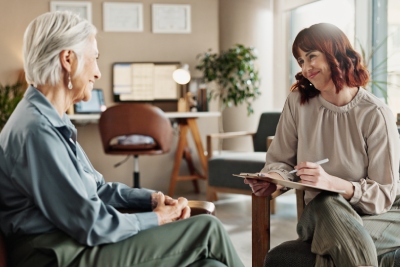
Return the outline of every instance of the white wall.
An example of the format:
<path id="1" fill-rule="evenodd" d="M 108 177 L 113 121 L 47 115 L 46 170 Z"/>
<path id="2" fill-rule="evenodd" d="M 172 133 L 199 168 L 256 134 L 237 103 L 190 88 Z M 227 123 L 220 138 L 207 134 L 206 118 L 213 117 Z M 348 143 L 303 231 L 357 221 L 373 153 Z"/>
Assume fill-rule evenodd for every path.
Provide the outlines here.
<path id="1" fill-rule="evenodd" d="M 94 87 L 104 89 L 106 105 L 114 105 L 111 88 L 112 64 L 116 62 L 153 61 L 178 61 L 188 63 L 193 76 L 200 75 L 194 71 L 197 61 L 196 56 L 210 48 L 214 50 L 219 50 L 218 19 L 218 0 L 174 0 L 175 4 L 191 4 L 192 34 L 155 34 L 151 32 L 151 3 L 172 3 L 168 0 L 155 0 L 143 1 L 144 31 L 137 33 L 104 32 L 102 25 L 102 0 L 91 0 L 92 6 L 92 22 L 98 29 L 97 41 L 101 56 L 98 61 L 102 76 Z M 39 15 L 50 10 L 50 0 L 44 0 L 28 1 L 24 0 L 0 0 L 0 84 L 14 83 L 19 72 L 23 68 L 22 57 L 22 42 L 23 34 L 30 21 Z M 120 181 L 132 186 L 133 159 L 114 170 L 113 164 L 125 158 L 120 156 L 108 156 L 104 154 L 101 144 L 97 124 L 89 124 L 82 126 L 78 126 L 78 140 L 88 155 L 95 168 L 104 175 L 107 181 Z M 172 152 L 161 156 L 146 156 L 140 157 L 140 164 L 142 175 L 142 186 L 164 191 L 168 190 L 178 136 L 174 136 Z M 215 118 L 197 120 L 204 143 L 206 134 L 218 131 L 217 119 Z M 192 190 L 191 182 L 179 182 L 176 190 Z M 185 164 L 182 164 L 182 173 L 187 172 Z M 191 136 L 188 141 L 192 143 Z"/>
<path id="2" fill-rule="evenodd" d="M 226 109 L 223 113 L 223 127 L 225 132 L 234 131 L 255 131 L 259 120 L 260 114 L 265 111 L 276 109 L 274 97 L 276 90 L 273 86 L 273 78 L 275 70 L 273 64 L 274 60 L 273 51 L 273 34 L 274 22 L 273 17 L 272 2 L 268 0 L 220 0 L 219 9 L 220 33 L 219 37 L 221 50 L 225 50 L 238 43 L 248 46 L 252 46 L 256 48 L 258 52 L 257 64 L 259 71 L 259 75 L 261 79 L 260 90 L 262 94 L 253 104 L 254 114 L 248 117 L 245 105 Z M 250 137 L 239 142 L 228 140 L 224 142 L 224 148 L 240 150 L 244 151 L 252 149 L 252 143 Z"/>

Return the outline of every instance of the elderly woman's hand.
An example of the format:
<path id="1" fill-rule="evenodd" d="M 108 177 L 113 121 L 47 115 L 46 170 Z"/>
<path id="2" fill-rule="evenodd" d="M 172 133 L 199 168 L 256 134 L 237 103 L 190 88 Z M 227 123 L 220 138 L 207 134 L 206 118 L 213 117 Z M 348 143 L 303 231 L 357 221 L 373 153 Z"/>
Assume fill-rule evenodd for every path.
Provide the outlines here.
<path id="1" fill-rule="evenodd" d="M 181 197 L 177 199 L 172 199 L 171 197 L 167 196 L 160 192 L 156 193 L 156 198 L 157 206 L 153 211 L 157 214 L 158 218 L 159 226 L 168 223 L 173 222 L 177 220 L 189 218 L 190 216 L 190 207 L 188 206 L 188 202 L 186 198 Z"/>

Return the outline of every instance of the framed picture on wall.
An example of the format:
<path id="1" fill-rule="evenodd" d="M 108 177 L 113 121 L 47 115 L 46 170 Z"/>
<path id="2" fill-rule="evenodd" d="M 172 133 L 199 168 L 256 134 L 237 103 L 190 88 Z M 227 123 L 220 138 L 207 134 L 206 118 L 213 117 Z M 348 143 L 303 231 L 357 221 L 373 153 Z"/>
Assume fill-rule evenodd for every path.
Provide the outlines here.
<path id="1" fill-rule="evenodd" d="M 179 33 L 183 34 L 187 33 L 191 33 L 191 5 L 169 4 L 152 4 L 152 33 Z"/>
<path id="2" fill-rule="evenodd" d="M 92 3 L 88 1 L 51 1 L 50 4 L 50 11 L 70 11 L 74 13 L 79 15 L 81 17 L 88 20 L 90 22 L 92 22 Z"/>
<path id="3" fill-rule="evenodd" d="M 134 3 L 122 2 L 118 3 L 108 2 L 103 2 L 103 27 L 104 31 L 109 32 L 143 32 L 143 3 Z"/>

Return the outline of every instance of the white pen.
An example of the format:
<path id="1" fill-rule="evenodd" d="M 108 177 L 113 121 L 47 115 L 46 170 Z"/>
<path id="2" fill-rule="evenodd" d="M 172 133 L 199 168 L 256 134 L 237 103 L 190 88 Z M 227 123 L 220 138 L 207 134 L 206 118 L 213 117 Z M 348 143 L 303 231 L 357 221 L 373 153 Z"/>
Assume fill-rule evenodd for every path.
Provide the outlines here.
<path id="1" fill-rule="evenodd" d="M 329 162 L 329 159 L 327 158 L 316 162 L 315 163 L 320 165 L 325 163 Z M 297 171 L 296 169 L 291 171 L 288 173 L 294 173 L 298 171 L 298 170 Z"/>

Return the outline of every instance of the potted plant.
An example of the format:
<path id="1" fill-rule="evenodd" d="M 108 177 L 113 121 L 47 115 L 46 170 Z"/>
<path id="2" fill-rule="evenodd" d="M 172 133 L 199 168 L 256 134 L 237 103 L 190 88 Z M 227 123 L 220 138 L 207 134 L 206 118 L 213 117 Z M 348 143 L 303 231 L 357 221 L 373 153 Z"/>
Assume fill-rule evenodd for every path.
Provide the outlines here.
<path id="1" fill-rule="evenodd" d="M 370 52 L 367 56 L 366 50 L 363 46 L 359 39 L 356 39 L 359 45 L 360 52 L 362 57 L 362 64 L 369 69 L 370 73 L 370 78 L 369 82 L 366 86 L 365 89 L 373 93 L 373 86 L 381 93 L 385 103 L 389 103 L 388 102 L 387 86 L 393 86 L 400 89 L 400 84 L 391 82 L 386 79 L 388 75 L 393 73 L 393 71 L 388 71 L 387 65 L 389 59 L 389 55 L 384 56 L 384 58 L 374 66 L 374 68 L 371 67 L 372 63 L 372 60 L 376 53 L 381 53 L 380 49 L 386 46 L 387 48 L 387 43 L 390 36 L 390 34 L 375 46 L 372 47 Z M 398 54 L 398 50 L 394 52 Z M 374 77 L 380 77 L 377 79 Z"/>
<path id="2" fill-rule="evenodd" d="M 22 98 L 26 89 L 26 83 L 21 74 L 18 79 L 14 84 L 8 85 L 4 85 L 0 84 L 0 131 L 1 131 L 17 105 Z"/>
<path id="3" fill-rule="evenodd" d="M 195 67 L 202 72 L 204 81 L 208 84 L 214 81 L 217 86 L 208 90 L 208 99 L 218 99 L 221 113 L 226 107 L 237 106 L 246 102 L 248 116 L 254 112 L 252 106 L 252 101 L 260 96 L 259 86 L 260 82 L 258 72 L 254 64 L 257 58 L 254 47 L 246 47 L 240 44 L 237 44 L 231 48 L 218 54 L 211 52 L 211 49 L 202 54 L 198 55 L 200 63 Z"/>

